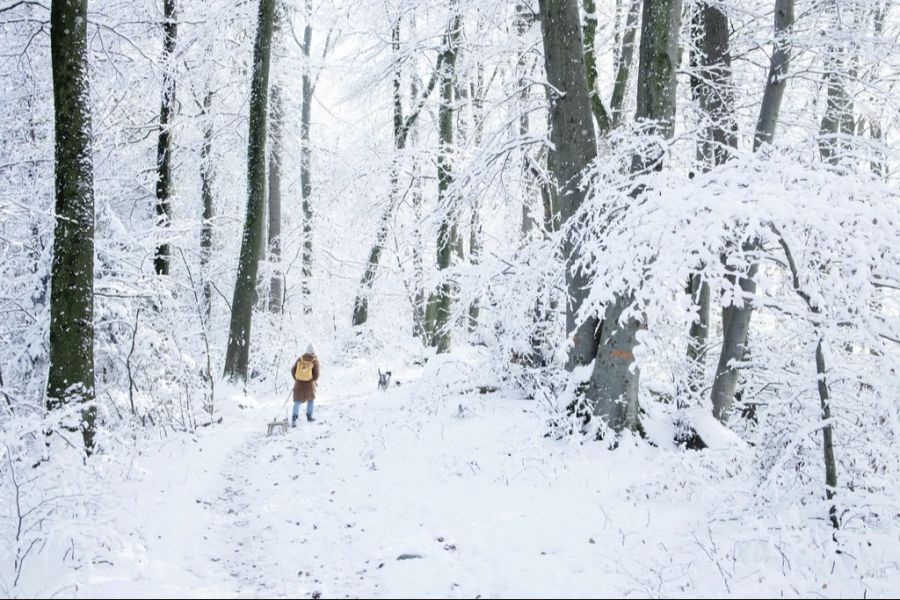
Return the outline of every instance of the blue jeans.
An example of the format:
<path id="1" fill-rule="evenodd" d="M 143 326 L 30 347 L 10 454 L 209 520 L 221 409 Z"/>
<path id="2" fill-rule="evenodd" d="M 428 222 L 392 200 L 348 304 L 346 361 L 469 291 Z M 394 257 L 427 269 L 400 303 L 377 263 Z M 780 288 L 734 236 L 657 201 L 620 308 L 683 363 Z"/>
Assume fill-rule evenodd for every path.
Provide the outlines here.
<path id="1" fill-rule="evenodd" d="M 303 401 L 294 401 L 293 403 L 292 422 L 294 422 L 298 419 L 300 406 Z M 307 418 L 311 418 L 313 413 L 314 404 L 314 400 L 307 400 L 306 414 Z"/>

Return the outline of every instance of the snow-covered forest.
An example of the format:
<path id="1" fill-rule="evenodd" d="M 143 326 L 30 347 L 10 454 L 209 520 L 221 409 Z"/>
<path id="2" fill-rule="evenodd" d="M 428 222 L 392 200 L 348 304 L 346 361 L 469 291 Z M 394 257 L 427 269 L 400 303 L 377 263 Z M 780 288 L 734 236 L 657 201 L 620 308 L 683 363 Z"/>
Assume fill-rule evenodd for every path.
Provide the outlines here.
<path id="1" fill-rule="evenodd" d="M 10 597 L 891 597 L 900 587 L 900 8 L 892 0 L 0 0 L 0 595 Z M 315 354 L 315 376 L 300 369 Z"/>

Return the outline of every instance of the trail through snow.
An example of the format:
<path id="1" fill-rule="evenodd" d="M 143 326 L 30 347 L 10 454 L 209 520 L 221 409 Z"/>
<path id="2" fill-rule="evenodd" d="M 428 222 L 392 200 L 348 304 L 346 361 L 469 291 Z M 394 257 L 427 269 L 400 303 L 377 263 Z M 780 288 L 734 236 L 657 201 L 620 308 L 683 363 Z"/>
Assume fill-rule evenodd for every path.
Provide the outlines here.
<path id="1" fill-rule="evenodd" d="M 261 402 L 259 408 L 230 413 L 222 425 L 204 431 L 197 442 L 175 438 L 154 453 L 135 458 L 137 476 L 116 494 L 126 499 L 111 517 L 134 543 L 126 545 L 115 565 L 97 565 L 78 595 L 103 596 L 438 597 L 686 596 L 784 591 L 807 594 L 803 578 L 774 570 L 768 541 L 750 533 L 742 539 L 717 540 L 700 493 L 680 503 L 644 492 L 668 477 L 659 450 L 642 445 L 612 456 L 598 444 L 581 445 L 544 438 L 545 426 L 533 403 L 473 393 L 439 399 L 409 377 L 382 395 L 374 384 L 334 370 L 335 380 L 354 383 L 328 385 L 317 404 L 317 423 L 302 422 L 286 435 L 265 436 L 265 422 L 279 412 L 280 398 Z"/>

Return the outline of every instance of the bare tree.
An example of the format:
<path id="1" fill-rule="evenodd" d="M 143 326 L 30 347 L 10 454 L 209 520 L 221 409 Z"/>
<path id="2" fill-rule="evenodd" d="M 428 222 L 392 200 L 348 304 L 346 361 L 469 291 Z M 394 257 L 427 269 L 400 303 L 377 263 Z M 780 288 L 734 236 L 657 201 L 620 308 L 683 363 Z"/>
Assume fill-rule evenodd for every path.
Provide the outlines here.
<path id="1" fill-rule="evenodd" d="M 374 243 L 371 247 L 363 274 L 360 281 L 354 303 L 352 322 L 353 326 L 359 326 L 367 323 L 369 300 L 383 249 L 388 236 L 391 221 L 399 201 L 399 175 L 395 158 L 406 146 L 411 130 L 415 125 L 422 110 L 426 99 L 437 85 L 443 66 L 444 52 L 438 55 L 436 67 L 420 96 L 413 98 L 412 107 L 408 115 L 404 116 L 400 82 L 400 64 L 395 67 L 393 83 L 393 134 L 395 159 L 391 172 L 391 194 L 379 220 Z M 392 29 L 392 44 L 395 50 L 395 55 L 399 53 L 400 23 L 399 16 Z M 395 56 L 395 60 L 399 60 L 399 56 Z"/>

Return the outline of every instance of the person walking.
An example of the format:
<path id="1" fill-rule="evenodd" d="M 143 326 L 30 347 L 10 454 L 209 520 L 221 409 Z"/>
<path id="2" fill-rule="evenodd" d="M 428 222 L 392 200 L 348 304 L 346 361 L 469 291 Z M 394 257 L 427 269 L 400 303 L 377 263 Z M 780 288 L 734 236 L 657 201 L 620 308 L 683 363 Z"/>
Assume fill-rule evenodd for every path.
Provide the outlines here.
<path id="1" fill-rule="evenodd" d="M 307 422 L 315 421 L 313 414 L 317 383 L 320 375 L 320 362 L 311 343 L 307 347 L 305 353 L 296 360 L 291 371 L 294 380 L 293 397 L 292 427 L 296 427 L 300 406 L 303 402 L 307 402 L 306 411 Z"/>

